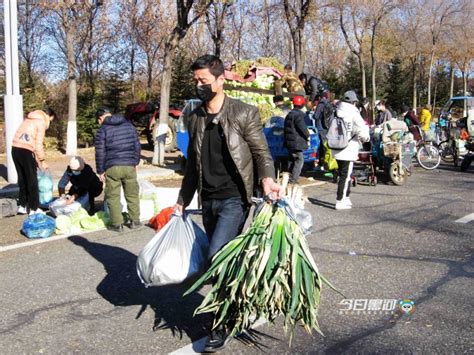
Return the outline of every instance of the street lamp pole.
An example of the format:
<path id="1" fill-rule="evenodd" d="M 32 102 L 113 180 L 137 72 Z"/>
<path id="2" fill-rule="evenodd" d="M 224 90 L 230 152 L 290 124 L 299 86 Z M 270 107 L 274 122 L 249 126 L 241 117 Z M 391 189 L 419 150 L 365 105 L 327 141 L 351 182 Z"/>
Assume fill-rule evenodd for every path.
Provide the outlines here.
<path id="1" fill-rule="evenodd" d="M 20 95 L 19 74 L 18 42 L 17 13 L 17 0 L 4 0 L 4 27 L 5 49 L 5 68 L 6 90 L 4 97 L 4 111 L 5 119 L 4 123 L 6 147 L 8 180 L 9 183 L 17 183 L 17 174 L 11 154 L 12 142 L 14 136 L 23 119 L 23 102 L 22 95 Z"/>

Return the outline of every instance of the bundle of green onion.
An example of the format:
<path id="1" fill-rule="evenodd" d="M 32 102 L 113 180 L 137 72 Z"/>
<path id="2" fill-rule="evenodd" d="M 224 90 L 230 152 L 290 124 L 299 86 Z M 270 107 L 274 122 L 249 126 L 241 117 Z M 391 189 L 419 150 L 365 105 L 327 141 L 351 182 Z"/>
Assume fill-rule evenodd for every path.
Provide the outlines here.
<path id="1" fill-rule="evenodd" d="M 278 316 L 285 316 L 285 331 L 292 331 L 299 320 L 309 334 L 314 329 L 321 334 L 317 321 L 317 317 L 322 281 L 333 288 L 327 280 L 320 274 L 309 250 L 306 239 L 300 227 L 287 213 L 282 205 L 283 201 L 273 205 L 265 204 L 255 218 L 247 231 L 224 246 L 213 258 L 210 268 L 185 294 L 189 294 L 199 287 L 208 279 L 213 279 L 213 286 L 201 304 L 194 313 L 215 312 L 213 328 L 223 325 L 232 337 L 250 327 L 253 320 L 263 317 L 272 323 Z"/>

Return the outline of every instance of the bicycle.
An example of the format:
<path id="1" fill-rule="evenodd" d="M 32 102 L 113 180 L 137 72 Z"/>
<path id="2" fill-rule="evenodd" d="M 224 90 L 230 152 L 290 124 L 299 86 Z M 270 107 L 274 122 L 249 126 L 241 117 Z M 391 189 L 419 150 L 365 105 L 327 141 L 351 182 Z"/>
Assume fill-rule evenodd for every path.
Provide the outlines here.
<path id="1" fill-rule="evenodd" d="M 432 139 L 427 139 L 426 134 L 421 131 L 420 127 L 416 126 L 420 134 L 421 139 L 417 141 L 416 146 L 417 151 L 416 154 L 416 159 L 419 165 L 423 168 L 427 170 L 432 170 L 438 167 L 441 161 L 440 153 L 437 146 L 434 145 Z"/>
<path id="2" fill-rule="evenodd" d="M 459 158 L 455 140 L 454 135 L 450 133 L 451 129 L 453 125 L 451 120 L 447 120 L 447 131 L 448 133 L 446 139 L 440 142 L 437 147 L 440 153 L 441 158 L 444 162 L 449 163 L 453 163 L 455 167 L 457 167 Z"/>

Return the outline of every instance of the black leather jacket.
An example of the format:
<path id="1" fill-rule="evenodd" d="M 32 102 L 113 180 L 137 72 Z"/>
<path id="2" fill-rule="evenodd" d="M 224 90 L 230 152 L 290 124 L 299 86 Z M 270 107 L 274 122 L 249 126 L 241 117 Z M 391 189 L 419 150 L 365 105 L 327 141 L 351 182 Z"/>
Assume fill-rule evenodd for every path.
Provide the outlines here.
<path id="1" fill-rule="evenodd" d="M 246 192 L 245 200 L 250 204 L 254 186 L 254 163 L 256 168 L 259 183 L 263 177 L 274 177 L 274 168 L 273 161 L 268 148 L 267 142 L 263 134 L 259 113 L 257 108 L 226 96 L 221 110 L 216 118 L 221 124 L 229 151 L 244 184 Z M 202 184 L 201 148 L 206 124 L 206 113 L 204 107 L 200 106 L 193 111 L 187 119 L 187 126 L 189 135 L 188 158 L 186 169 L 178 199 L 178 203 L 187 206 L 191 201 L 196 190 L 200 193 Z"/>

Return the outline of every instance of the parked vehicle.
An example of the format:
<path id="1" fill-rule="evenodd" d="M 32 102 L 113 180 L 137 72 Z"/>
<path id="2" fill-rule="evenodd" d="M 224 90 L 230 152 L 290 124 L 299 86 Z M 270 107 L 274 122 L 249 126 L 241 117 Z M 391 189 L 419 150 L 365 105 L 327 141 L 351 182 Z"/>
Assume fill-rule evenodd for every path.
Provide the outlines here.
<path id="1" fill-rule="evenodd" d="M 432 170 L 438 167 L 441 161 L 441 156 L 437 146 L 432 141 L 425 138 L 421 129 L 417 125 L 421 139 L 416 142 L 416 159 L 419 165 L 423 168 L 427 170 Z"/>
<path id="2" fill-rule="evenodd" d="M 289 154 L 285 145 L 284 128 L 276 126 L 277 127 L 264 128 L 263 131 L 269 147 L 270 152 L 275 163 L 276 170 L 282 170 L 282 167 L 285 167 L 288 161 Z M 320 140 L 317 128 L 314 126 L 307 126 L 310 133 L 310 138 L 308 148 L 303 152 L 305 165 L 312 168 L 316 165 L 318 157 L 317 153 L 320 145 Z"/>
<path id="3" fill-rule="evenodd" d="M 288 152 L 284 144 L 284 133 L 282 127 L 272 127 L 268 128 L 264 128 L 263 131 L 268 143 L 270 151 L 278 169 L 282 164 L 286 164 L 288 157 Z M 176 126 L 177 148 L 182 152 L 184 159 L 181 160 L 181 168 L 184 169 L 185 161 L 187 158 L 187 151 L 189 140 L 186 124 L 186 117 L 202 102 L 196 99 L 186 100 L 185 106 L 182 111 L 182 113 L 177 121 Z M 316 164 L 318 157 L 317 155 L 319 147 L 320 141 L 317 129 L 315 126 L 308 127 L 311 134 L 310 137 L 309 147 L 304 153 L 304 160 L 306 165 L 311 165 L 312 167 Z"/>
<path id="4" fill-rule="evenodd" d="M 373 158 L 378 169 L 382 169 L 387 173 L 393 183 L 397 185 L 403 185 L 410 173 L 411 163 L 412 158 L 416 155 L 416 146 L 415 142 L 403 143 L 403 139 L 399 142 L 382 142 L 381 135 L 374 138 L 372 149 Z"/>
<path id="5" fill-rule="evenodd" d="M 131 121 L 137 129 L 140 136 L 145 135 L 150 148 L 153 148 L 154 142 L 153 132 L 156 120 L 159 118 L 159 104 L 155 104 L 150 102 L 141 102 L 128 105 L 125 112 L 125 117 Z M 165 143 L 165 151 L 170 152 L 176 150 L 176 121 L 181 115 L 181 110 L 176 107 L 170 107 L 169 110 L 168 129 L 167 136 Z"/>
<path id="6" fill-rule="evenodd" d="M 449 137 L 438 144 L 438 149 L 440 152 L 441 159 L 446 162 L 453 163 L 456 168 L 459 164 L 459 157 L 468 153 L 465 147 L 466 141 L 461 136 L 461 131 L 463 128 L 467 131 L 471 138 L 474 137 L 474 97 L 467 96 L 451 97 L 441 110 L 438 122 L 441 122 L 447 126 L 446 130 Z"/>

